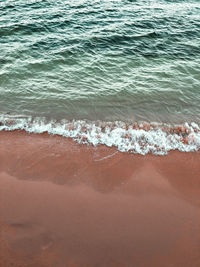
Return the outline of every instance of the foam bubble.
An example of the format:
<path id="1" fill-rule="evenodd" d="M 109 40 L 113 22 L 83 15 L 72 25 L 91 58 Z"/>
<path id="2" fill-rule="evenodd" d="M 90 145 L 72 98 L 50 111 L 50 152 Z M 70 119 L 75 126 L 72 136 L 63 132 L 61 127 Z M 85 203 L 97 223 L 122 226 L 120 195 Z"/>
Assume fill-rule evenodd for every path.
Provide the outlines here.
<path id="1" fill-rule="evenodd" d="M 127 124 L 124 122 L 119 121 L 113 122 L 103 122 L 99 121 L 95 122 L 90 122 L 82 120 L 73 121 L 63 120 L 59 122 L 53 121 L 48 121 L 43 118 L 37 118 L 33 119 L 29 117 L 24 118 L 22 117 L 7 117 L 2 115 L 0 118 L 0 130 L 10 131 L 17 130 L 24 130 L 30 133 L 38 133 L 38 134 L 46 132 L 53 135 L 60 135 L 72 139 L 81 144 L 90 144 L 95 146 L 103 144 L 109 147 L 115 146 L 119 151 L 124 152 L 138 153 L 144 155 L 148 153 L 151 153 L 159 155 L 164 155 L 171 150 L 177 150 L 186 152 L 199 150 L 200 146 L 200 128 L 194 121 L 190 124 L 186 123 L 182 125 L 178 125 L 172 126 L 164 124 L 158 124 L 154 123 L 150 124 L 146 123 L 139 123 Z"/>

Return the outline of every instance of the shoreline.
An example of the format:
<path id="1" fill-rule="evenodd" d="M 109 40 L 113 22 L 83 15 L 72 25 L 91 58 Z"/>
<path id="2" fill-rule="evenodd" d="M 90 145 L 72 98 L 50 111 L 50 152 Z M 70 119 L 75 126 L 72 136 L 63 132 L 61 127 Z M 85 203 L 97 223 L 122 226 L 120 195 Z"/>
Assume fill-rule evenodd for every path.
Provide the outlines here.
<path id="1" fill-rule="evenodd" d="M 47 122 L 45 118 L 38 118 L 34 120 L 31 117 L 27 118 L 11 118 L 9 119 L 4 116 L 0 118 L 0 131 L 10 131 L 23 130 L 29 133 L 33 133 L 38 134 L 47 133 L 50 135 L 57 135 L 72 139 L 73 140 L 80 144 L 84 144 L 96 146 L 101 145 L 105 145 L 108 147 L 116 147 L 121 152 L 127 152 L 144 155 L 151 153 L 158 155 L 165 155 L 170 151 L 177 150 L 183 152 L 192 152 L 200 150 L 200 128 L 198 124 L 194 122 L 189 124 L 186 122 L 181 125 L 170 125 L 170 124 L 139 122 L 128 123 L 121 121 L 110 122 L 96 121 L 75 120 L 73 121 L 63 120 L 59 122 L 49 120 Z"/>
<path id="2" fill-rule="evenodd" d="M 149 154 L 145 156 L 120 152 L 115 148 L 102 145 L 95 147 L 77 143 L 64 137 L 46 134 L 28 134 L 24 131 L 2 132 L 0 134 L 0 220 L 1 236 L 0 240 L 1 254 L 0 266 L 20 266 L 149 266 L 189 266 L 196 267 L 200 265 L 200 257 L 199 253 L 200 235 L 199 231 L 200 223 L 200 152 L 188 152 L 170 151 L 166 156 L 160 156 Z"/>

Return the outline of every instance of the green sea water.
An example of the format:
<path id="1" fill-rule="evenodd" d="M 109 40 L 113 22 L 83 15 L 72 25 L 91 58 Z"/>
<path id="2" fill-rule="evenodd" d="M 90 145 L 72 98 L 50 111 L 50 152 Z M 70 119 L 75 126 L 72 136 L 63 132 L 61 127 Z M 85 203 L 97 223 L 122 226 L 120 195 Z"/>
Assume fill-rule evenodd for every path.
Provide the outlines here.
<path id="1" fill-rule="evenodd" d="M 0 2 L 0 113 L 14 116 L 25 115 L 61 119 L 118 120 L 169 122 L 179 123 L 184 122 L 200 122 L 200 1 L 190 0 L 185 1 L 155 0 L 86 0 L 73 1 L 63 0 L 58 1 L 48 0 L 29 1 L 23 0 L 5 0 Z"/>

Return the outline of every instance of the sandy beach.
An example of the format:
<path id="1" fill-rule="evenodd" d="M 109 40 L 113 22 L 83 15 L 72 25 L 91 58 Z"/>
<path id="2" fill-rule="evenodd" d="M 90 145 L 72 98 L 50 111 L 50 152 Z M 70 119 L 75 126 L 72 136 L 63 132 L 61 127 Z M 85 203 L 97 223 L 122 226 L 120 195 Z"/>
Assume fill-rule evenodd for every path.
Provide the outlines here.
<path id="1" fill-rule="evenodd" d="M 165 156 L 157 156 L 150 154 L 145 156 L 119 152 L 113 147 L 80 145 L 67 138 L 45 134 L 28 134 L 22 131 L 0 132 L 0 267 L 15 266 L 70 266 L 109 266 L 166 267 L 171 266 L 200 267 L 200 152 L 185 153 L 174 151 Z"/>
<path id="2" fill-rule="evenodd" d="M 41 0 L 23 1 L 5 0 L 0 2 L 0 205 L 0 267 L 200 267 L 200 46 L 200 0 L 153 0 L 99 0 L 59 1 Z"/>

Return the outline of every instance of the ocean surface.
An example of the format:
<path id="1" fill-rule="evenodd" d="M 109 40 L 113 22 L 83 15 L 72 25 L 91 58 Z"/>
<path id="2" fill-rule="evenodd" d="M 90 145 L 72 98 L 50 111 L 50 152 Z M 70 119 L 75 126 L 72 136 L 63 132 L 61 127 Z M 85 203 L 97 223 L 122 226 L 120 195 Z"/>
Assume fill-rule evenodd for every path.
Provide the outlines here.
<path id="1" fill-rule="evenodd" d="M 0 130 L 23 129 L 30 132 L 42 132 L 47 131 L 52 134 L 60 134 L 83 143 L 91 143 L 95 145 L 101 143 L 110 146 L 117 146 L 120 151 L 128 151 L 144 154 L 149 152 L 164 154 L 173 149 L 178 149 L 182 151 L 197 151 L 200 146 L 200 135 L 199 131 L 200 115 L 200 1 L 190 0 L 150 0 L 77 0 L 72 1 L 66 0 L 55 1 L 51 0 L 17 0 L 5 0 L 0 2 Z"/>

